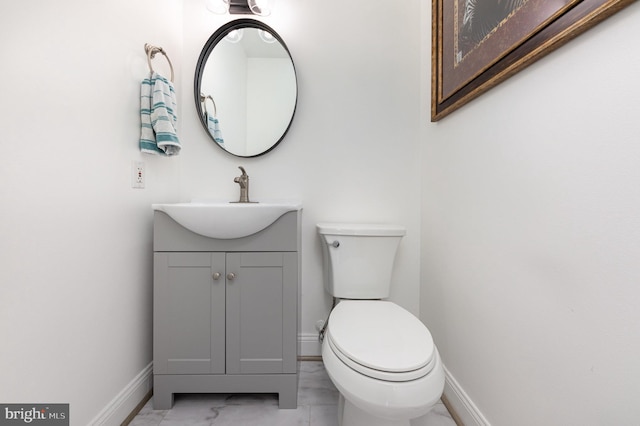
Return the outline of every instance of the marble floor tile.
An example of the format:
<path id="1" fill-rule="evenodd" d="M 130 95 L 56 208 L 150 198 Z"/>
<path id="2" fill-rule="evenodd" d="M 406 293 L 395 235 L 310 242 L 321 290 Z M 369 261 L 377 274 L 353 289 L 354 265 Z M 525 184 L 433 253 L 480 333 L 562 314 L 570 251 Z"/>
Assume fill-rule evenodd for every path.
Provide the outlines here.
<path id="1" fill-rule="evenodd" d="M 309 426 L 337 426 L 337 418 L 338 412 L 337 405 L 336 404 L 332 405 L 324 405 L 310 406 L 310 415 Z"/>
<path id="2" fill-rule="evenodd" d="M 300 372 L 298 386 L 298 405 L 308 405 L 312 406 L 319 405 L 336 405 L 338 402 L 338 392 L 325 371 L 323 364 L 319 361 L 306 361 L 300 363 Z"/>
<path id="3" fill-rule="evenodd" d="M 438 402 L 433 408 L 425 417 L 421 425 L 420 422 L 412 423 L 412 426 L 457 426 L 443 402 Z"/>
<path id="4" fill-rule="evenodd" d="M 322 361 L 305 361 L 300 363 L 300 371 L 298 397 L 298 408 L 294 410 L 287 409 L 279 410 L 277 394 L 176 394 L 172 410 L 153 410 L 151 400 L 147 403 L 131 422 L 129 426 L 288 426 L 337 426 L 337 412 L 338 392 L 326 373 Z M 426 417 L 424 423 L 416 426 L 456 426 L 443 403 L 438 403 Z"/>

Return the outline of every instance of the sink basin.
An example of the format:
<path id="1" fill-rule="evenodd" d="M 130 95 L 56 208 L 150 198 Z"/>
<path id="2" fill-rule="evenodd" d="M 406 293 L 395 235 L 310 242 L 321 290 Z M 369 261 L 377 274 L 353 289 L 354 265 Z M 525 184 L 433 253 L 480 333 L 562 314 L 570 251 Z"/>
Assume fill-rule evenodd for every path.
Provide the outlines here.
<path id="1" fill-rule="evenodd" d="M 239 238 L 254 234 L 266 228 L 287 212 L 302 209 L 302 203 L 295 201 L 272 201 L 253 203 L 232 203 L 224 201 L 194 200 L 187 203 L 161 204 L 152 204 L 153 209 L 164 212 L 179 224 L 192 232 L 211 238 L 228 239 Z"/>

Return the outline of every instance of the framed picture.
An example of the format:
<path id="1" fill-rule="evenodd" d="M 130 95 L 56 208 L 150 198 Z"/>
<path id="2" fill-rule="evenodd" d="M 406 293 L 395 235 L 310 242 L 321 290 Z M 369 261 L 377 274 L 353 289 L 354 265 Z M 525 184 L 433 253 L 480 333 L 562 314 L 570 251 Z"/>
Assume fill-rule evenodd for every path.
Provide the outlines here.
<path id="1" fill-rule="evenodd" d="M 535 61 L 636 0 L 432 0 L 432 49 L 431 120 L 436 122 Z"/>

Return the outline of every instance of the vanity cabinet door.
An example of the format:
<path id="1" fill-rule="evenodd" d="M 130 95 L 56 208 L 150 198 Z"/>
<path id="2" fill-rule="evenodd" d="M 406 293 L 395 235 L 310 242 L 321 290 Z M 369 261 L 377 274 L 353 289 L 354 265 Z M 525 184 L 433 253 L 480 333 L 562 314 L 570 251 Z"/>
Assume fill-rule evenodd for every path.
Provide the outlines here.
<path id="1" fill-rule="evenodd" d="M 241 253 L 227 253 L 227 309 L 226 313 L 227 329 L 226 343 L 227 361 L 226 369 L 228 374 L 261 374 L 296 373 L 297 341 L 297 254 L 290 252 L 243 252 Z"/>
<path id="2" fill-rule="evenodd" d="M 225 374 L 225 253 L 195 253 L 155 252 L 154 257 L 154 374 Z"/>

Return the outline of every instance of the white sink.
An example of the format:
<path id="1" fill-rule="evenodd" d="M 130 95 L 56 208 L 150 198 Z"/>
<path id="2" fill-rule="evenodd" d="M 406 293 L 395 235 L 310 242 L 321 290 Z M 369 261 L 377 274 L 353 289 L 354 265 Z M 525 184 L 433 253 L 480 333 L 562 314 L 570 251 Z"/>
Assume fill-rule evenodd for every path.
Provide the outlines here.
<path id="1" fill-rule="evenodd" d="M 252 203 L 231 203 L 227 201 L 197 200 L 187 203 L 163 204 L 152 204 L 153 209 L 164 212 L 179 224 L 192 232 L 211 238 L 228 239 L 239 238 L 254 234 L 266 228 L 287 212 L 302 209 L 302 203 L 295 201 L 271 201 Z"/>

